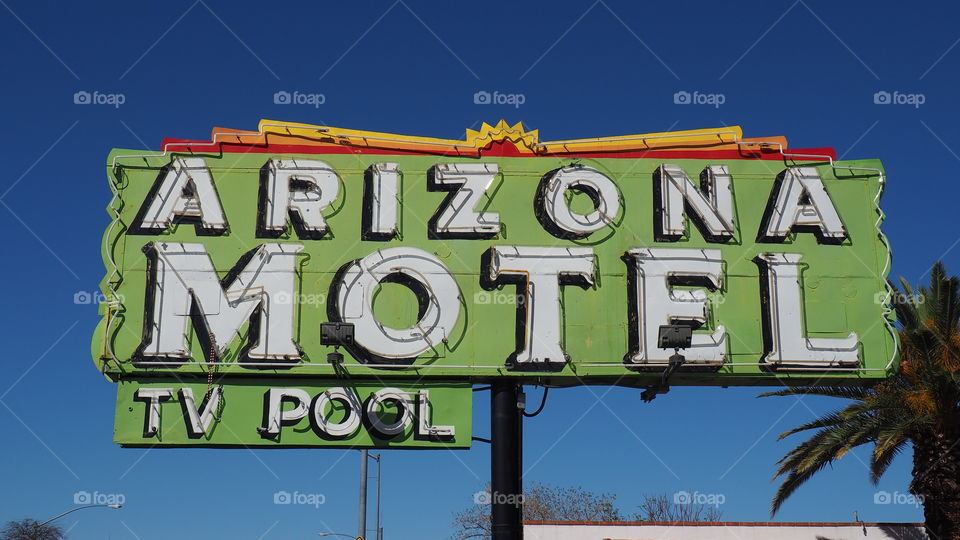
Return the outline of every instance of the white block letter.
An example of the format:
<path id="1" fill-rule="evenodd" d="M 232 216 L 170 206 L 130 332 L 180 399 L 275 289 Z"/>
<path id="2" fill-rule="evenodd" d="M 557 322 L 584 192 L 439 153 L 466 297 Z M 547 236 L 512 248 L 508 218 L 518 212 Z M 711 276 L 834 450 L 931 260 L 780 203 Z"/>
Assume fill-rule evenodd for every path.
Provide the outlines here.
<path id="1" fill-rule="evenodd" d="M 760 267 L 761 277 L 764 281 L 763 291 L 765 295 L 764 331 L 767 348 L 763 361 L 771 364 L 818 367 L 849 366 L 859 364 L 858 335 L 852 331 L 845 338 L 805 338 L 804 327 L 804 314 L 801 291 L 801 279 L 799 262 L 803 255 L 787 253 L 765 253 L 758 256 L 756 261 Z"/>
<path id="2" fill-rule="evenodd" d="M 402 434 L 411 423 L 411 409 L 413 401 L 408 393 L 396 388 L 387 387 L 373 393 L 367 403 L 366 416 L 372 428 L 382 439 L 389 439 Z M 380 417 L 379 410 L 388 402 L 392 402 L 398 409 L 395 421 L 389 424 L 385 423 Z"/>
<path id="3" fill-rule="evenodd" d="M 664 164 L 657 169 L 654 180 L 659 205 L 655 214 L 659 214 L 655 220 L 656 229 L 655 233 L 658 241 L 678 241 L 686 232 L 685 207 L 689 207 L 692 212 L 691 218 L 700 229 L 707 241 L 714 242 L 725 242 L 732 238 L 735 232 L 730 175 L 726 166 L 710 166 L 704 169 L 701 175 L 701 185 L 699 189 L 678 165 Z"/>
<path id="4" fill-rule="evenodd" d="M 331 437 L 339 439 L 349 437 L 360 427 L 363 408 L 358 396 L 351 390 L 341 387 L 328 389 L 316 397 L 311 405 L 311 417 L 313 424 L 317 429 Z M 338 423 L 333 423 L 327 415 L 327 406 L 334 402 L 340 402 L 345 408 L 345 417 Z"/>
<path id="5" fill-rule="evenodd" d="M 722 263 L 720 250 L 676 249 L 632 249 L 627 252 L 630 295 L 630 330 L 631 352 L 627 356 L 627 362 L 657 365 L 665 365 L 674 351 L 658 348 L 658 334 L 660 325 L 685 324 L 698 328 L 709 320 L 707 297 L 702 289 L 675 289 L 676 284 L 695 285 L 712 290 L 722 287 Z M 711 365 L 724 363 L 726 335 L 724 326 L 718 325 L 711 334 L 693 333 L 690 347 L 681 352 L 687 362 Z"/>
<path id="6" fill-rule="evenodd" d="M 191 388 L 183 387 L 179 392 L 182 407 L 186 414 L 188 436 L 191 438 L 199 438 L 206 434 L 208 428 L 211 423 L 218 408 L 222 397 L 222 387 L 214 387 L 202 405 L 202 411 L 198 412 L 193 392 Z"/>
<path id="7" fill-rule="evenodd" d="M 437 257 L 423 250 L 407 247 L 399 247 L 377 251 L 363 258 L 348 264 L 337 285 L 337 307 L 340 321 L 355 324 L 355 341 L 373 361 L 412 361 L 427 351 L 434 350 L 446 342 L 459 317 L 461 306 L 460 291 L 455 279 L 448 269 Z M 386 281 L 395 281 L 408 287 L 418 296 L 420 318 L 411 328 L 397 329 L 383 325 L 375 318 L 372 307 L 373 295 L 380 283 Z"/>
<path id="8" fill-rule="evenodd" d="M 339 196 L 339 179 L 335 171 L 327 164 L 321 161 L 297 159 L 271 159 L 264 168 L 266 173 L 265 200 L 261 201 L 262 210 L 262 228 L 271 236 L 276 236 L 286 231 L 288 213 L 299 238 L 309 238 L 314 239 L 322 237 L 329 231 L 323 213 Z"/>
<path id="9" fill-rule="evenodd" d="M 621 208 L 619 190 L 613 181 L 601 172 L 590 167 L 578 166 L 569 166 L 558 169 L 547 175 L 540 182 L 535 201 L 535 211 L 538 219 L 547 231 L 560 238 L 573 239 L 583 238 L 616 222 Z M 580 214 L 572 211 L 567 203 L 565 196 L 568 189 L 584 193 L 592 199 L 595 210 L 588 214 Z"/>
<path id="10" fill-rule="evenodd" d="M 793 167 L 785 170 L 778 179 L 774 187 L 775 195 L 772 205 L 766 208 L 759 241 L 781 242 L 792 232 L 805 232 L 812 231 L 816 236 L 819 243 L 842 243 L 847 237 L 847 232 L 825 188 L 816 168 L 810 167 Z"/>
<path id="11" fill-rule="evenodd" d="M 160 402 L 169 400 L 172 396 L 172 389 L 168 388 L 138 388 L 134 395 L 134 401 L 145 401 L 145 415 L 143 437 L 147 438 L 156 436 L 160 426 Z"/>
<path id="12" fill-rule="evenodd" d="M 436 165 L 429 173 L 429 185 L 431 191 L 450 191 L 443 204 L 429 222 L 429 230 L 433 237 L 444 238 L 489 238 L 499 233 L 501 228 L 499 213 L 480 210 L 485 195 L 499 171 L 497 163 L 453 163 Z"/>
<path id="13" fill-rule="evenodd" d="M 222 232 L 227 230 L 228 225 L 208 167 L 202 158 L 190 158 L 176 157 L 164 171 L 157 187 L 152 193 L 152 197 L 144 202 L 145 208 L 142 212 L 139 227 L 154 232 L 161 232 L 168 229 L 176 218 L 191 218 L 199 221 L 201 227 L 210 231 Z"/>
<path id="14" fill-rule="evenodd" d="M 224 287 L 209 257 L 202 244 L 155 242 L 148 246 L 152 270 L 148 287 L 148 305 L 153 305 L 146 324 L 146 336 L 139 352 L 142 356 L 184 360 L 191 359 L 188 329 L 193 309 L 199 314 L 206 328 L 194 328 L 203 340 L 212 337 L 218 358 L 237 335 L 243 324 L 258 313 L 259 319 L 259 335 L 250 337 L 252 344 L 246 354 L 251 359 L 295 360 L 302 355 L 293 338 L 295 270 L 296 255 L 304 246 L 291 244 L 265 244 L 254 250 L 242 268 L 235 268 L 234 278 Z"/>
<path id="15" fill-rule="evenodd" d="M 400 177 L 397 163 L 375 163 L 368 168 L 365 173 L 365 186 L 364 205 L 362 219 L 363 224 L 362 233 L 363 239 L 385 241 L 394 238 L 398 231 L 398 200 Z"/>
<path id="16" fill-rule="evenodd" d="M 455 437 L 455 426 L 445 425 L 441 425 L 435 426 L 431 424 L 432 418 L 432 410 L 429 398 L 429 390 L 420 390 L 417 394 L 417 415 L 418 419 L 417 428 L 417 435 L 421 437 L 430 438 L 449 439 Z"/>
<path id="17" fill-rule="evenodd" d="M 310 400 L 309 394 L 304 390 L 296 388 L 270 388 L 265 397 L 267 402 L 266 415 L 264 419 L 264 426 L 259 429 L 261 436 L 273 437 L 279 434 L 282 426 L 295 424 L 308 414 L 308 404 Z M 291 402 L 295 405 L 292 409 L 284 411 L 283 406 L 284 402 Z"/>
<path id="18" fill-rule="evenodd" d="M 560 286 L 570 283 L 586 288 L 593 283 L 595 273 L 596 257 L 592 248 L 560 248 L 497 246 L 489 250 L 489 265 L 486 278 L 491 283 L 502 282 L 514 282 L 522 292 L 517 301 L 522 318 L 518 318 L 517 336 L 523 336 L 523 347 L 511 355 L 507 362 L 521 365 L 540 364 L 562 364 L 568 361 L 568 357 L 562 347 L 561 339 Z"/>

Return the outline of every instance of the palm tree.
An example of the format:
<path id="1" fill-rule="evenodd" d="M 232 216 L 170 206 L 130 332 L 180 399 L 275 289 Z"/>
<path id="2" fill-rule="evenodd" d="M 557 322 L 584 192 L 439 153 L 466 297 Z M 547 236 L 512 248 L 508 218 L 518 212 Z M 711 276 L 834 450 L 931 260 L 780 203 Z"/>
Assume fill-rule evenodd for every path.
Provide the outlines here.
<path id="1" fill-rule="evenodd" d="M 815 430 L 811 437 L 794 448 L 779 461 L 776 477 L 786 476 L 772 500 L 771 515 L 775 514 L 789 496 L 816 473 L 860 445 L 874 444 L 870 460 L 870 479 L 875 485 L 897 455 L 911 444 L 913 448 L 913 470 L 909 491 L 923 503 L 926 531 L 931 540 L 960 540 L 960 278 L 949 276 L 939 261 L 932 269 L 929 288 L 921 286 L 915 292 L 902 277 L 902 290 L 897 290 L 894 305 L 897 315 L 901 345 L 899 369 L 887 379 L 872 387 L 842 386 L 817 386 L 790 388 L 760 396 L 815 395 L 854 400 L 849 405 L 781 434 L 780 439 L 799 432 Z"/>
<path id="2" fill-rule="evenodd" d="M 0 540 L 62 540 L 66 537 L 63 529 L 56 525 L 42 524 L 33 519 L 28 518 L 20 521 L 9 521 L 6 525 L 0 532 Z"/>

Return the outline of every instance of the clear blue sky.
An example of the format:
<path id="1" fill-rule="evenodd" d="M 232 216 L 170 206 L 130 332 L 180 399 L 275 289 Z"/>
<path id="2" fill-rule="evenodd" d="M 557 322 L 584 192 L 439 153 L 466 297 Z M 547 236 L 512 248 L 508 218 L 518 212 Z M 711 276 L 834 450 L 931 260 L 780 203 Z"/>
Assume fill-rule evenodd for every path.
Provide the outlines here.
<path id="1" fill-rule="evenodd" d="M 124 510 L 85 510 L 61 520 L 72 538 L 309 538 L 319 531 L 356 531 L 358 452 L 331 450 L 248 451 L 120 449 L 111 443 L 115 388 L 92 368 L 88 343 L 98 319 L 95 306 L 73 304 L 75 292 L 95 290 L 104 273 L 99 251 L 109 193 L 103 164 L 111 147 L 156 149 L 164 136 L 205 139 L 214 125 L 250 129 L 262 118 L 453 138 L 482 121 L 521 120 L 548 140 L 740 124 L 748 135 L 788 135 L 792 147 L 833 146 L 846 158 L 882 158 L 889 175 L 885 228 L 894 248 L 893 273 L 918 283 L 937 258 L 960 273 L 957 226 L 960 55 L 957 5 L 892 2 L 590 2 L 561 4 L 525 2 L 287 2 L 53 3 L 0 0 L 0 112 L 8 124 L 0 153 L 5 165 L 0 180 L 4 366 L 0 386 L 0 520 L 49 517 L 72 506 L 75 491 L 124 494 Z M 687 491 L 724 494 L 723 516 L 730 520 L 766 520 L 775 461 L 799 439 L 776 443 L 775 435 L 834 405 L 825 399 L 754 399 L 761 389 L 680 388 L 646 406 L 636 391 L 600 387 L 554 391 L 543 415 L 526 422 L 525 479 L 612 492 L 630 513 L 643 493 Z M 489 447 L 478 443 L 470 452 L 391 452 L 384 456 L 384 524 L 388 538 L 445 538 L 453 511 L 466 507 L 489 476 Z M 867 481 L 867 453 L 858 450 L 821 474 L 787 503 L 778 520 L 847 521 L 855 510 L 868 521 L 920 521 L 922 512 L 911 505 L 874 505 L 876 489 L 904 493 L 909 479 L 910 455 L 900 457 L 877 489 Z M 277 490 L 325 494 L 321 507 L 273 505 Z M 323 106 L 275 105 L 272 96 L 280 90 L 325 94 Z M 674 105 L 673 94 L 681 90 L 724 94 L 723 106 Z M 524 94 L 523 106 L 475 105 L 472 96 L 479 90 Z M 124 94 L 122 106 L 73 104 L 77 91 Z M 877 91 L 924 95 L 922 106 L 873 103 Z M 488 435 L 488 397 L 480 393 L 474 406 L 475 435 Z"/>

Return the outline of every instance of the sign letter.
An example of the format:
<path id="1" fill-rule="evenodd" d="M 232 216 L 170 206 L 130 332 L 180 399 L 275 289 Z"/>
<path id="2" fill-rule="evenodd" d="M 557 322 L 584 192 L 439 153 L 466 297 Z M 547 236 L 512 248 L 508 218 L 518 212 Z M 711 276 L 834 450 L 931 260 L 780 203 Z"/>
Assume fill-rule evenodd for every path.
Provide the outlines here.
<path id="1" fill-rule="evenodd" d="M 208 167 L 202 158 L 190 158 L 176 157 L 169 166 L 164 169 L 158 184 L 144 204 L 137 228 L 156 233 L 165 231 L 176 219 L 187 218 L 199 221 L 198 227 L 214 232 L 223 232 L 227 230 L 228 225 Z"/>
<path id="2" fill-rule="evenodd" d="M 430 219 L 429 229 L 431 236 L 439 238 L 489 238 L 499 234 L 501 226 L 499 213 L 478 210 L 482 205 L 482 200 L 499 171 L 497 163 L 454 163 L 452 164 L 440 164 L 430 169 L 428 177 L 428 188 L 432 191 L 450 191 L 437 213 Z"/>
<path id="3" fill-rule="evenodd" d="M 814 232 L 819 243 L 830 244 L 841 244 L 847 237 L 847 232 L 832 201 L 825 188 L 816 168 L 810 167 L 796 167 L 787 169 L 778 177 L 774 188 L 775 198 L 771 197 L 771 205 L 766 209 L 759 240 L 763 242 L 781 242 L 792 232 Z"/>
<path id="4" fill-rule="evenodd" d="M 664 164 L 656 170 L 654 181 L 655 199 L 659 204 L 655 213 L 655 234 L 658 241 L 678 241 L 686 232 L 685 206 L 691 210 L 691 218 L 709 242 L 725 242 L 731 239 L 735 232 L 730 174 L 727 167 L 722 165 L 713 165 L 704 169 L 701 175 L 701 188 L 697 187 L 678 165 Z"/>
<path id="5" fill-rule="evenodd" d="M 296 255 L 304 246 L 292 244 L 264 244 L 241 259 L 242 268 L 235 268 L 229 275 L 233 277 L 226 285 L 222 284 L 207 252 L 201 244 L 155 242 L 147 246 L 152 269 L 147 292 L 152 310 L 146 322 L 145 339 L 139 350 L 141 356 L 185 360 L 192 358 L 188 337 L 188 324 L 192 315 L 199 315 L 194 321 L 202 321 L 204 328 L 196 329 L 202 342 L 212 337 L 216 356 L 221 355 L 236 336 L 244 322 L 256 317 L 259 323 L 259 334 L 251 337 L 251 344 L 245 355 L 252 359 L 297 360 L 302 354 L 293 339 L 295 268 Z"/>
<path id="6" fill-rule="evenodd" d="M 374 361 L 412 361 L 425 352 L 436 349 L 446 342 L 458 320 L 461 308 L 461 296 L 456 280 L 440 259 L 424 250 L 407 247 L 399 247 L 377 251 L 363 258 L 347 264 L 341 271 L 342 277 L 335 285 L 338 316 L 341 322 L 354 323 L 356 341 Z M 419 302 L 419 321 L 410 328 L 399 329 L 386 326 L 377 321 L 373 312 L 373 297 L 379 283 L 391 281 L 405 285 L 415 293 Z"/>
<path id="7" fill-rule="evenodd" d="M 535 209 L 537 217 L 546 230 L 558 238 L 573 239 L 583 238 L 616 222 L 621 207 L 619 190 L 613 181 L 601 172 L 590 167 L 578 166 L 568 166 L 551 172 L 544 176 L 539 185 L 535 201 Z M 591 198 L 594 204 L 595 210 L 588 214 L 582 214 L 572 211 L 565 197 L 568 190 L 582 192 Z"/>
<path id="8" fill-rule="evenodd" d="M 722 264 L 720 250 L 676 249 L 630 249 L 627 254 L 630 312 L 630 331 L 631 351 L 626 358 L 627 362 L 657 365 L 665 365 L 674 351 L 658 348 L 658 334 L 660 325 L 683 324 L 698 328 L 709 320 L 707 296 L 702 289 L 674 289 L 677 284 L 694 285 L 714 291 L 721 287 Z M 723 364 L 726 347 L 726 334 L 724 326 L 718 325 L 712 333 L 693 333 L 691 346 L 682 352 L 688 362 L 710 365 Z"/>
<path id="9" fill-rule="evenodd" d="M 334 170 L 324 162 L 312 160 L 292 159 L 271 159 L 263 168 L 266 183 L 261 203 L 260 236 L 276 237 L 286 231 L 288 213 L 299 238 L 321 239 L 329 229 L 322 212 L 337 199 L 339 192 L 339 179 Z"/>
<path id="10" fill-rule="evenodd" d="M 764 328 L 767 351 L 762 361 L 774 364 L 820 367 L 849 366 L 858 364 L 858 335 L 852 331 L 845 338 L 809 338 L 804 335 L 804 317 L 801 292 L 800 254 L 782 253 L 765 253 L 754 259 L 760 267 L 763 282 Z"/>
<path id="11" fill-rule="evenodd" d="M 569 359 L 561 345 L 560 285 L 575 284 L 585 288 L 593 284 L 596 264 L 596 257 L 592 248 L 560 248 L 497 246 L 488 250 L 489 264 L 485 278 L 490 285 L 499 281 L 514 282 L 523 292 L 518 299 L 518 320 L 517 335 L 522 337 L 523 347 L 511 355 L 507 362 L 521 365 L 542 364 L 563 364 Z"/>

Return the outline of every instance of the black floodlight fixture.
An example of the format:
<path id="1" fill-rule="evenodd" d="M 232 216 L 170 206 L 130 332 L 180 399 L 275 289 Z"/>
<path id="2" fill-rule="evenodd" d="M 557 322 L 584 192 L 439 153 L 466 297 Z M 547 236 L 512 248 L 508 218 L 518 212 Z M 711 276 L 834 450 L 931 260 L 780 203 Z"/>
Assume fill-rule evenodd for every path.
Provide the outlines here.
<path id="1" fill-rule="evenodd" d="M 343 362 L 344 358 L 343 354 L 338 351 L 339 346 L 349 347 L 354 344 L 355 329 L 353 323 L 333 322 L 321 323 L 320 341 L 322 345 L 334 346 L 334 351 L 327 354 L 327 360 L 332 364 L 339 364 Z"/>
<path id="2" fill-rule="evenodd" d="M 667 365 L 661 375 L 660 384 L 645 389 L 641 394 L 642 401 L 650 402 L 659 394 L 669 393 L 669 377 L 685 363 L 685 357 L 679 353 L 679 349 L 690 348 L 692 340 L 692 327 L 685 325 L 662 325 L 659 327 L 658 346 L 662 349 L 674 349 L 675 353 L 669 357 Z"/>
<path id="3" fill-rule="evenodd" d="M 660 349 L 674 349 L 676 350 L 690 348 L 692 339 L 692 327 L 685 325 L 660 325 L 658 341 Z"/>

